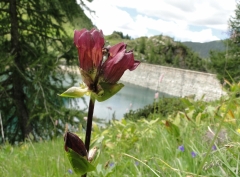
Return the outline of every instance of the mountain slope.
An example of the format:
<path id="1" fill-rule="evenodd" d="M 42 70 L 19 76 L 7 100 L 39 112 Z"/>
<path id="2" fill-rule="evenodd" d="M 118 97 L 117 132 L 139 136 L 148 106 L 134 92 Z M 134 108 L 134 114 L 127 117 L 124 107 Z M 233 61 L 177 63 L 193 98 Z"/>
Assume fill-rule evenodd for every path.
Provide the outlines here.
<path id="1" fill-rule="evenodd" d="M 128 50 L 134 49 L 135 58 L 143 62 L 178 68 L 187 69 L 206 72 L 207 71 L 205 61 L 195 52 L 180 42 L 174 41 L 174 39 L 168 36 L 158 35 L 150 37 L 141 37 L 134 39 L 129 38 L 129 36 L 124 36 L 119 32 L 114 32 L 114 33 L 105 37 L 107 45 L 113 45 L 119 42 L 125 42 L 128 46 Z"/>
<path id="2" fill-rule="evenodd" d="M 210 49 L 211 50 L 220 51 L 224 51 L 225 49 L 224 42 L 219 40 L 220 41 L 213 41 L 204 43 L 192 42 L 181 42 L 185 45 L 191 49 L 195 52 L 198 53 L 201 58 L 208 58 L 209 56 Z"/>

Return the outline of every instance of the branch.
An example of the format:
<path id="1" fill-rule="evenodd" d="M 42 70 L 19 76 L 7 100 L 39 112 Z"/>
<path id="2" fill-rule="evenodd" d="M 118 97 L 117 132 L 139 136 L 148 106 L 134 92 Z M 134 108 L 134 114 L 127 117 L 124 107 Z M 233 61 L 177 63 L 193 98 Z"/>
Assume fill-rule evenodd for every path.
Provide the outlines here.
<path id="1" fill-rule="evenodd" d="M 8 13 L 10 12 L 6 9 L 4 9 L 0 8 L 0 11 Z"/>

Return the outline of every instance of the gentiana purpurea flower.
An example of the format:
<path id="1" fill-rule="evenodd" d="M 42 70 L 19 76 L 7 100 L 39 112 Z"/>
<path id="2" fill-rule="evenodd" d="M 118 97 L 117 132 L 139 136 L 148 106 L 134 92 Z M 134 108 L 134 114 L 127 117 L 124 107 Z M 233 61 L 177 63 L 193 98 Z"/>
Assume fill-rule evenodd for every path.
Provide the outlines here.
<path id="1" fill-rule="evenodd" d="M 101 69 L 101 73 L 103 74 L 104 81 L 108 83 L 116 83 L 122 76 L 124 72 L 128 69 L 131 71 L 137 68 L 137 66 L 141 63 L 138 61 L 134 60 L 133 51 L 126 51 L 126 49 L 127 45 L 122 42 L 109 48 L 108 57 L 108 58 L 103 64 Z"/>
<path id="2" fill-rule="evenodd" d="M 89 93 L 93 95 L 98 101 L 103 101 L 109 98 L 119 91 L 124 85 L 117 83 L 127 69 L 131 71 L 137 68 L 140 62 L 134 59 L 133 50 L 127 51 L 126 49 L 127 45 L 122 42 L 113 46 L 104 47 L 105 43 L 103 34 L 101 30 L 93 29 L 91 30 L 83 29 L 81 30 L 74 30 L 74 43 L 77 48 L 78 52 L 80 69 L 81 76 L 85 86 L 82 86 L 78 89 L 75 88 L 71 90 L 71 89 L 60 95 L 62 96 L 77 97 L 81 97 L 85 94 Z M 106 57 L 106 60 L 103 58 Z"/>
<path id="3" fill-rule="evenodd" d="M 95 170 L 95 167 L 90 163 L 93 159 L 95 157 L 91 157 L 91 160 L 89 160 L 89 158 L 87 150 L 84 143 L 83 142 L 76 134 L 70 132 L 66 132 L 64 137 L 65 145 L 64 143 L 64 148 L 67 153 L 67 156 L 72 166 L 75 173 L 81 175 L 85 174 L 88 172 Z M 69 172 L 70 174 L 70 171 Z"/>
<path id="4" fill-rule="evenodd" d="M 82 140 L 75 134 L 70 132 L 66 132 L 64 138 L 65 145 L 64 146 L 65 151 L 69 152 L 69 148 L 71 149 L 81 156 L 87 159 L 88 158 L 88 154 L 84 144 Z"/>

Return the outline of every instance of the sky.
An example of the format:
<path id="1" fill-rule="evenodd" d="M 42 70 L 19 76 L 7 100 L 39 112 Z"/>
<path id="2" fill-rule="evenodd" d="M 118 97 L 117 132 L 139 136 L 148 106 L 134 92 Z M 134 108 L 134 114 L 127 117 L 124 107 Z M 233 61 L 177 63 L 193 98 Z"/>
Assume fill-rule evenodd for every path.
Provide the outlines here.
<path id="1" fill-rule="evenodd" d="M 88 7 L 96 13 L 89 13 L 89 11 L 85 10 L 85 14 L 90 18 L 95 26 L 103 31 L 104 35 L 110 35 L 114 31 L 119 31 L 126 35 L 127 34 L 133 38 L 144 36 L 164 35 L 172 37 L 174 40 L 184 42 L 184 41 L 201 42 L 207 42 L 217 40 L 225 39 L 229 37 L 228 30 L 228 22 L 231 16 L 233 17 L 236 6 L 236 0 L 93 0 L 90 4 L 87 0 L 83 0 Z"/>

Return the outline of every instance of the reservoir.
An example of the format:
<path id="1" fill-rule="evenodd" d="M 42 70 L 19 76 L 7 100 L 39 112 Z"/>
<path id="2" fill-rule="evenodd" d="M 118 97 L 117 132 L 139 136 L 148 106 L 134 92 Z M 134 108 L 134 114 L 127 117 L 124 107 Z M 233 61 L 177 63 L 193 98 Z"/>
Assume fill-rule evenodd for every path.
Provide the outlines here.
<path id="1" fill-rule="evenodd" d="M 94 113 L 94 117 L 95 117 L 106 120 L 106 121 L 110 120 L 114 117 L 116 119 L 122 119 L 125 113 L 129 112 L 129 110 L 135 110 L 141 108 L 142 108 L 147 105 L 153 103 L 156 91 L 155 91 L 151 89 L 127 83 L 121 82 L 121 81 L 118 83 L 123 83 L 125 86 L 116 94 L 107 100 L 103 102 L 100 102 L 96 101 L 95 104 Z M 89 96 L 84 96 L 85 100 L 87 104 L 87 106 L 81 98 L 77 99 L 77 104 L 76 106 L 81 109 L 87 108 L 87 107 L 89 103 Z M 169 97 L 169 95 L 163 93 L 159 93 L 159 97 Z"/>

